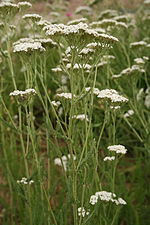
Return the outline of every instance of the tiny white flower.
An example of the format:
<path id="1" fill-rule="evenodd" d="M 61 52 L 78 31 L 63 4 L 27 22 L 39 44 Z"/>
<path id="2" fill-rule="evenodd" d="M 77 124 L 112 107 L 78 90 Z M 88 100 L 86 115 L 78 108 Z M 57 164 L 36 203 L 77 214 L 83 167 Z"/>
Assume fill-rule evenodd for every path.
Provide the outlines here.
<path id="1" fill-rule="evenodd" d="M 98 196 L 96 195 L 92 195 L 90 198 L 90 204 L 95 205 L 98 201 Z"/>
<path id="2" fill-rule="evenodd" d="M 72 97 L 77 97 L 71 93 L 59 93 L 61 94 L 56 94 L 57 97 L 68 99 L 72 99 Z"/>
<path id="3" fill-rule="evenodd" d="M 110 151 L 113 151 L 117 153 L 117 154 L 121 153 L 119 154 L 126 154 L 127 150 L 125 147 L 126 146 L 120 145 L 111 145 L 113 146 L 109 146 L 106 148 Z"/>
<path id="4" fill-rule="evenodd" d="M 129 117 L 133 115 L 134 115 L 134 111 L 133 110 L 129 110 L 122 116 L 125 118 Z"/>
<path id="5" fill-rule="evenodd" d="M 111 156 L 111 157 L 108 156 L 104 158 L 103 161 L 111 161 L 115 160 L 115 156 Z"/>

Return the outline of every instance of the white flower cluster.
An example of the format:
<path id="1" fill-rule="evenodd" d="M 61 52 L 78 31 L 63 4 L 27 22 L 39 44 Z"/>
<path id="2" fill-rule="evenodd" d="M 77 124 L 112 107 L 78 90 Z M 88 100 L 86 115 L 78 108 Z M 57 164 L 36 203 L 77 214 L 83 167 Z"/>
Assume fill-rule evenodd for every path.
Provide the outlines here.
<path id="1" fill-rule="evenodd" d="M 36 93 L 35 89 L 25 89 L 27 90 L 23 91 L 16 90 L 10 93 L 9 96 L 22 96 L 20 97 L 30 95 L 35 95 Z"/>
<path id="2" fill-rule="evenodd" d="M 80 55 L 86 55 L 90 53 L 94 53 L 95 51 L 100 49 L 101 48 L 105 48 L 105 47 L 109 48 L 112 47 L 108 44 L 104 43 L 99 43 L 93 42 L 88 44 L 87 45 L 87 46 L 80 51 L 79 54 Z"/>
<path id="3" fill-rule="evenodd" d="M 133 110 L 129 110 L 122 116 L 125 118 L 127 118 L 133 115 L 134 115 L 134 111 Z"/>
<path id="4" fill-rule="evenodd" d="M 103 161 L 114 161 L 115 160 L 115 156 L 110 156 L 112 157 L 108 156 L 104 158 Z"/>
<path id="5" fill-rule="evenodd" d="M 89 215 L 89 211 L 86 211 L 84 207 L 79 207 L 78 210 L 78 216 L 86 217 L 84 216 Z"/>
<path id="6" fill-rule="evenodd" d="M 13 52 L 27 52 L 25 53 L 30 52 L 32 52 L 36 50 L 37 52 L 37 50 L 41 52 L 45 51 L 45 48 L 43 48 L 41 43 L 40 42 L 36 42 L 32 43 L 25 42 L 23 43 L 15 44 L 13 47 Z"/>
<path id="7" fill-rule="evenodd" d="M 62 69 L 58 66 L 55 68 L 50 69 L 52 70 L 52 71 L 57 73 L 58 72 L 62 72 Z"/>
<path id="8" fill-rule="evenodd" d="M 51 24 L 51 22 L 47 20 L 41 19 L 41 20 L 36 22 L 36 25 L 43 27 Z"/>
<path id="9" fill-rule="evenodd" d="M 54 24 L 48 25 L 43 28 L 44 31 L 46 31 L 46 35 L 52 35 L 52 36 L 56 34 L 68 35 L 70 34 L 79 33 L 79 31 L 85 31 L 88 27 L 89 26 L 85 23 L 81 23 L 83 22 L 80 23 L 75 25 L 70 25 L 58 24 Z"/>
<path id="10" fill-rule="evenodd" d="M 52 103 L 51 101 L 52 105 L 57 107 L 61 104 L 60 101 L 52 101 Z"/>
<path id="11" fill-rule="evenodd" d="M 146 46 L 148 44 L 144 41 L 140 41 L 131 43 L 130 44 L 131 49 L 133 47 L 137 47 Z"/>
<path id="12" fill-rule="evenodd" d="M 72 99 L 72 97 L 77 97 L 71 93 L 59 93 L 61 94 L 56 94 L 57 97 L 68 99 Z"/>
<path id="13" fill-rule="evenodd" d="M 87 92 L 91 91 L 92 90 L 93 90 L 93 94 L 98 95 L 100 92 L 101 91 L 97 88 L 86 87 L 85 90 Z"/>
<path id="14" fill-rule="evenodd" d="M 19 40 L 14 43 L 13 44 L 13 52 L 24 52 L 28 53 L 26 52 L 38 51 L 42 52 L 46 50 L 45 49 L 44 47 L 47 45 L 49 45 L 53 47 L 57 45 L 53 40 L 49 39 L 38 38 L 34 39 L 30 38 L 23 38 Z"/>
<path id="15" fill-rule="evenodd" d="M 112 152 L 114 152 L 118 154 L 126 154 L 127 150 L 125 147 L 126 146 L 120 145 L 111 145 L 113 146 L 108 146 L 107 149 Z"/>
<path id="16" fill-rule="evenodd" d="M 98 18 L 99 19 L 107 18 L 111 18 L 117 16 L 118 16 L 118 14 L 117 10 L 107 9 L 109 10 L 105 10 L 101 12 Z"/>
<path id="17" fill-rule="evenodd" d="M 77 64 L 77 63 L 72 66 L 71 63 L 68 63 L 66 66 L 67 69 L 69 69 L 73 67 L 74 71 L 75 70 L 83 69 L 87 71 L 85 72 L 89 72 L 92 66 L 88 64 Z"/>
<path id="18" fill-rule="evenodd" d="M 19 11 L 19 7 L 18 4 L 14 4 L 10 2 L 6 2 L 4 1 L 0 3 L 0 12 L 1 18 L 3 16 L 4 17 L 10 15 L 14 15 Z"/>
<path id="19" fill-rule="evenodd" d="M 139 66 L 141 65 L 132 65 L 132 67 L 131 68 L 127 68 L 123 70 L 122 70 L 120 74 L 115 75 L 111 76 L 116 79 L 117 78 L 119 78 L 125 75 L 129 75 L 133 74 L 137 72 L 143 73 L 146 71 Z"/>
<path id="20" fill-rule="evenodd" d="M 95 21 L 90 24 L 91 27 L 100 27 L 98 26 L 103 27 L 119 27 L 128 28 L 128 26 L 123 22 L 119 22 L 114 19 L 104 19 L 100 21 Z"/>
<path id="21" fill-rule="evenodd" d="M 4 8 L 8 9 L 6 8 L 17 8 L 18 9 L 19 8 L 17 4 L 15 4 L 8 2 L 3 1 L 3 2 L 0 3 L 0 9 Z"/>
<path id="22" fill-rule="evenodd" d="M 25 19 L 29 19 L 33 21 L 38 21 L 43 17 L 37 14 L 26 14 L 21 18 Z"/>
<path id="23" fill-rule="evenodd" d="M 50 36 L 59 35 L 64 35 L 77 34 L 81 34 L 85 36 L 86 34 L 90 36 L 90 37 L 95 39 L 99 41 L 118 42 L 118 39 L 110 35 L 105 34 L 96 32 L 94 29 L 91 29 L 87 27 L 89 26 L 85 23 L 80 22 L 80 23 L 73 25 L 55 24 L 48 25 L 43 28 L 43 30 L 47 33 L 45 34 Z"/>
<path id="24" fill-rule="evenodd" d="M 116 204 L 117 205 L 125 205 L 127 204 L 126 201 L 121 198 L 116 198 L 116 194 L 111 192 L 103 191 L 99 191 L 101 192 L 96 192 L 94 196 L 93 194 L 90 198 L 90 204 L 95 205 L 98 201 L 99 200 L 108 202 L 112 202 Z"/>
<path id="25" fill-rule="evenodd" d="M 87 116 L 88 115 L 82 114 L 78 114 L 80 115 L 76 115 L 72 116 L 73 119 L 82 120 L 80 121 L 87 120 L 85 121 L 89 122 L 89 120 Z"/>
<path id="26" fill-rule="evenodd" d="M 46 50 L 45 48 L 48 46 L 52 47 L 56 47 L 57 45 L 58 44 L 51 39 L 49 37 L 48 39 L 42 38 L 34 38 L 36 39 L 28 38 L 22 38 L 20 39 L 14 43 L 13 44 L 13 52 L 24 52 L 28 53 L 26 52 L 38 51 L 42 52 Z"/>
<path id="27" fill-rule="evenodd" d="M 63 166 L 65 171 L 67 170 L 68 159 L 69 161 L 71 159 L 71 155 L 69 153 L 68 156 L 65 156 L 65 155 L 60 158 L 55 158 L 54 160 L 54 164 L 59 166 Z M 73 156 L 73 160 L 76 160 L 76 156 L 74 154 Z"/>
<path id="28" fill-rule="evenodd" d="M 149 60 L 149 58 L 145 56 L 141 57 L 143 58 L 135 58 L 134 61 L 136 64 L 145 64 L 145 62 Z"/>
<path id="29" fill-rule="evenodd" d="M 67 23 L 67 25 L 78 24 L 78 23 L 83 22 L 83 23 L 87 22 L 87 18 L 81 18 L 73 20 L 72 20 Z"/>
<path id="30" fill-rule="evenodd" d="M 123 22 L 127 22 L 132 19 L 133 19 L 133 15 L 130 13 L 127 14 L 116 16 L 113 18 L 117 21 Z"/>
<path id="31" fill-rule="evenodd" d="M 32 7 L 32 4 L 26 1 L 22 1 L 24 2 L 19 2 L 18 5 L 20 8 L 28 8 Z"/>
<path id="32" fill-rule="evenodd" d="M 99 92 L 99 93 L 97 97 L 101 99 L 107 99 L 111 101 L 111 103 L 123 103 L 128 101 L 128 99 L 120 95 L 119 94 L 116 90 L 112 89 L 105 89 L 100 91 Z"/>
<path id="33" fill-rule="evenodd" d="M 29 180 L 25 177 L 24 176 L 21 180 L 17 180 L 17 183 L 20 184 L 26 184 L 24 185 L 28 184 L 29 184 L 29 185 L 34 183 L 34 181 L 33 180 Z"/>
<path id="34" fill-rule="evenodd" d="M 78 14 L 82 12 L 89 12 L 87 13 L 91 12 L 91 8 L 87 6 L 78 6 L 80 7 L 76 8 L 75 13 Z"/>

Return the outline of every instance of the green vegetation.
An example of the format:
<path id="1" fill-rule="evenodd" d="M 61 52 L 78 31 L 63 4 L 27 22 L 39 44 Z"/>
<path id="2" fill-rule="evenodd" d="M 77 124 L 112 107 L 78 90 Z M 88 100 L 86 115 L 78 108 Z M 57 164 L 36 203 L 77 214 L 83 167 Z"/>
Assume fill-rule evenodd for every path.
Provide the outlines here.
<path id="1" fill-rule="evenodd" d="M 150 51 L 150 32 L 149 28 L 150 16 L 150 0 L 145 0 L 135 13 L 122 13 L 116 10 L 106 10 L 98 14 L 95 5 L 91 6 L 79 7 L 76 11 L 78 19 L 66 22 L 67 18 L 61 17 L 61 6 L 59 12 L 53 12 L 51 20 L 46 20 L 38 14 L 29 14 L 30 3 L 8 3 L 4 2 L 0 3 L 0 32 L 1 36 L 0 63 L 0 196 L 0 224 L 7 225 L 149 225 L 150 217 L 149 211 L 150 191 L 150 162 L 150 73 L 149 55 Z"/>

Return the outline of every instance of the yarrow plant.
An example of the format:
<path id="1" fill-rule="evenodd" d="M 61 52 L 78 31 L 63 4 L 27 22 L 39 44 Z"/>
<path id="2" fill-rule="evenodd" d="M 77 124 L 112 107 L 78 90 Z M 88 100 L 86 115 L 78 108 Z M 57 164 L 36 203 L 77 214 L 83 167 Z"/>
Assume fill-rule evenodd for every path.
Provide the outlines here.
<path id="1" fill-rule="evenodd" d="M 104 6 L 101 1 L 91 1 L 83 6 L 79 6 L 74 12 L 71 3 L 62 0 L 45 2 L 28 1 L 4 0 L 0 4 L 0 94 L 0 162 L 1 168 L 0 177 L 1 183 L 0 206 L 0 224 L 9 225 L 13 224 L 76 225 L 133 225 L 149 225 L 149 205 L 148 201 L 149 191 L 149 170 L 150 122 L 149 118 L 150 100 L 149 57 L 150 38 L 149 23 L 150 19 L 149 10 L 149 1 L 145 0 L 134 9 L 124 10 L 122 1 L 121 6 L 122 10 L 118 10 L 117 4 L 112 3 L 111 8 L 101 11 Z"/>

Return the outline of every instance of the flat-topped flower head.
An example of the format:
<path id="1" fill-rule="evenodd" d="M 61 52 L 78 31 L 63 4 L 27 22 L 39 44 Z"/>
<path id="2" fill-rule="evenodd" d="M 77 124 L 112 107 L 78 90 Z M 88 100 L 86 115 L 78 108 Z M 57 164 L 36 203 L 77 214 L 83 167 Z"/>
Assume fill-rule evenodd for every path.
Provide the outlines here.
<path id="1" fill-rule="evenodd" d="M 57 66 L 56 68 L 52 68 L 51 70 L 56 73 L 61 72 L 62 72 L 62 71 L 61 67 Z"/>
<path id="2" fill-rule="evenodd" d="M 23 2 L 19 2 L 18 5 L 21 10 L 25 10 L 32 7 L 32 4 L 30 2 L 24 1 Z"/>
<path id="3" fill-rule="evenodd" d="M 72 20 L 67 23 L 67 25 L 71 25 L 80 23 L 81 22 L 86 23 L 87 22 L 87 18 L 81 18 L 73 20 Z"/>
<path id="4" fill-rule="evenodd" d="M 105 90 L 101 90 L 98 95 L 97 97 L 101 99 L 111 100 L 109 101 L 112 103 L 116 103 L 120 104 L 118 103 L 123 103 L 128 101 L 128 99 L 120 95 L 116 90 L 112 89 L 103 89 Z"/>
<path id="5" fill-rule="evenodd" d="M 147 42 L 143 41 L 137 41 L 139 42 L 134 42 L 130 43 L 130 47 L 132 48 L 137 47 L 142 47 L 147 45 Z"/>
<path id="6" fill-rule="evenodd" d="M 16 98 L 19 102 L 24 103 L 29 101 L 32 97 L 32 95 L 33 97 L 36 93 L 35 89 L 29 88 L 31 89 L 25 89 L 27 90 L 23 91 L 16 90 L 10 93 L 9 95 L 11 98 L 11 96 Z"/>
<path id="7" fill-rule="evenodd" d="M 144 63 L 141 63 L 141 59 L 137 58 L 139 59 L 137 59 L 134 61 L 138 64 L 136 65 L 132 65 L 132 66 L 121 71 L 120 74 L 116 74 L 111 77 L 114 78 L 115 78 L 115 79 L 123 77 L 127 75 L 133 75 L 137 73 L 137 72 L 144 73 L 145 71 L 140 65 Z"/>
<path id="8" fill-rule="evenodd" d="M 47 20 L 42 19 L 38 21 L 37 20 L 36 25 L 43 28 L 44 27 L 51 24 L 51 22 Z"/>
<path id="9" fill-rule="evenodd" d="M 87 6 L 78 6 L 80 7 L 76 8 L 75 12 L 76 14 L 85 13 L 91 13 L 91 8 Z"/>
<path id="10" fill-rule="evenodd" d="M 85 30 L 88 28 L 88 25 L 85 23 L 80 22 L 80 23 L 73 25 L 56 24 L 53 24 L 45 26 L 43 30 L 46 31 L 46 35 L 50 36 L 57 35 L 65 35 L 76 34 Z"/>
<path id="11" fill-rule="evenodd" d="M 106 28 L 110 29 L 111 27 L 114 28 L 122 27 L 123 28 L 128 28 L 127 24 L 123 22 L 119 22 L 114 19 L 102 19 L 104 20 L 92 22 L 90 25 L 93 27 L 99 27 L 104 28 L 108 29 Z"/>
<path id="12" fill-rule="evenodd" d="M 116 195 L 116 194 L 111 192 L 105 191 L 98 191 L 100 192 L 96 192 L 95 194 L 90 197 L 90 204 L 95 205 L 97 203 L 98 203 L 99 200 L 102 201 L 115 203 L 117 205 L 125 205 L 127 204 L 126 201 L 119 197 L 118 199 Z"/>
<path id="13" fill-rule="evenodd" d="M 70 154 L 66 155 L 68 156 L 64 155 L 60 158 L 56 158 L 54 159 L 54 163 L 55 165 L 63 167 L 65 171 L 67 171 L 67 167 L 70 160 L 72 158 Z M 76 160 L 76 156 L 74 154 L 73 156 L 73 160 Z"/>
<path id="14" fill-rule="evenodd" d="M 85 121 L 89 122 L 88 116 L 84 114 L 80 114 L 78 115 L 73 115 L 72 117 L 73 119 L 82 120 L 80 121 L 87 120 Z"/>
<path id="15" fill-rule="evenodd" d="M 22 18 L 25 20 L 31 20 L 32 22 L 36 22 L 41 20 L 42 16 L 41 16 L 37 14 L 25 14 Z"/>
<path id="16" fill-rule="evenodd" d="M 98 88 L 96 88 L 86 87 L 85 90 L 87 92 L 93 91 L 93 94 L 97 95 L 95 96 L 99 95 L 100 91 Z"/>
<path id="17" fill-rule="evenodd" d="M 57 107 L 61 104 L 60 101 L 53 101 L 51 102 L 53 106 Z"/>
<path id="18" fill-rule="evenodd" d="M 43 48 L 40 42 L 37 42 L 33 43 L 22 43 L 14 45 L 13 53 L 14 51 L 15 53 L 18 52 L 23 52 L 30 53 L 28 52 L 38 51 L 42 52 L 45 51 L 45 48 Z"/>
<path id="19" fill-rule="evenodd" d="M 30 180 L 25 177 L 24 176 L 21 180 L 17 180 L 17 184 L 22 184 L 26 185 L 29 184 L 30 185 L 34 183 L 34 181 L 32 180 Z"/>
<path id="20" fill-rule="evenodd" d="M 66 37 L 71 39 L 66 39 L 72 41 L 72 42 L 76 40 L 79 44 L 81 42 L 83 46 L 83 39 L 85 40 L 84 44 L 88 43 L 92 41 L 99 42 L 102 46 L 102 43 L 113 43 L 118 42 L 118 39 L 115 37 L 114 36 L 102 33 L 99 33 L 94 29 L 89 28 L 87 24 L 82 22 L 79 23 L 74 25 L 55 24 L 45 26 L 43 29 L 46 33 L 46 35 L 53 37 L 62 37 L 60 36 Z M 76 36 L 76 39 L 75 38 Z"/>
<path id="21" fill-rule="evenodd" d="M 145 64 L 149 59 L 150 58 L 144 56 L 140 58 L 135 58 L 134 61 L 135 63 L 141 65 L 141 64 Z"/>
<path id="22" fill-rule="evenodd" d="M 60 98 L 71 99 L 74 97 L 77 97 L 71 93 L 59 93 L 61 94 L 56 94 L 56 96 Z"/>
<path id="23" fill-rule="evenodd" d="M 49 47 L 50 48 L 57 47 L 58 46 L 57 43 L 52 40 L 53 39 L 47 38 L 37 38 L 39 39 L 35 39 L 35 43 L 36 41 L 41 43 L 41 45 L 45 48 Z"/>
<path id="24" fill-rule="evenodd" d="M 71 68 L 75 70 L 79 70 L 83 69 L 87 71 L 91 70 L 92 66 L 88 64 L 77 64 L 77 63 L 73 65 L 70 64 L 72 63 L 68 63 L 66 66 L 67 69 L 71 69 Z"/>
<path id="25" fill-rule="evenodd" d="M 10 16 L 10 17 L 15 15 L 19 10 L 19 6 L 16 4 L 15 4 L 8 2 L 3 2 L 1 3 L 0 4 L 0 17 Z"/>
<path id="26" fill-rule="evenodd" d="M 112 18 L 116 16 L 118 16 L 118 12 L 119 11 L 115 10 L 107 9 L 109 10 L 105 10 L 101 12 L 98 18 L 100 20 L 106 18 Z"/>
<path id="27" fill-rule="evenodd" d="M 134 111 L 130 109 L 131 110 L 129 110 L 122 116 L 125 118 L 132 117 L 130 116 L 134 115 Z"/>
<path id="28" fill-rule="evenodd" d="M 113 146 L 108 146 L 107 149 L 112 152 L 114 152 L 118 154 L 126 154 L 127 150 L 125 147 L 126 146 L 120 145 L 111 145 Z"/>
<path id="29" fill-rule="evenodd" d="M 39 40 L 41 39 L 35 39 L 35 40 L 31 38 L 23 38 L 17 41 L 18 42 L 13 43 L 13 52 L 16 53 L 16 52 L 19 53 L 19 52 L 26 53 L 30 53 L 36 51 L 42 52 L 46 50 L 45 49 L 42 45 L 42 43 L 45 43 Z"/>
<path id="30" fill-rule="evenodd" d="M 105 161 L 114 161 L 115 160 L 115 156 L 107 156 L 102 160 Z"/>

